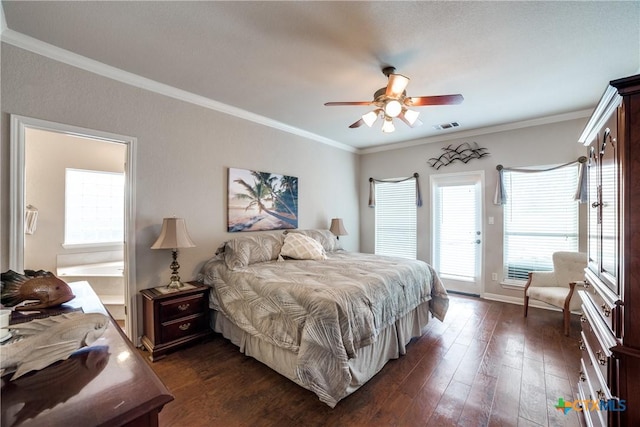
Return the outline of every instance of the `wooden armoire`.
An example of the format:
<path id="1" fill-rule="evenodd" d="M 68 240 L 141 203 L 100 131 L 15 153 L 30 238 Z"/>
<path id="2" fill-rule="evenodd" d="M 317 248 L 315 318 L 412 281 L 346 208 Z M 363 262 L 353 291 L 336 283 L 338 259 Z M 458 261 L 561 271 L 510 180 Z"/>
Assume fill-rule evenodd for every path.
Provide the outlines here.
<path id="1" fill-rule="evenodd" d="M 583 404 L 582 409 L 587 425 L 624 426 L 640 426 L 640 75 L 611 81 L 578 141 L 587 147 L 589 159 L 587 171 L 588 191 L 588 267 L 585 271 L 585 290 L 579 291 L 582 302 L 582 327 L 580 345 L 582 353 L 577 400 L 590 401 Z"/>

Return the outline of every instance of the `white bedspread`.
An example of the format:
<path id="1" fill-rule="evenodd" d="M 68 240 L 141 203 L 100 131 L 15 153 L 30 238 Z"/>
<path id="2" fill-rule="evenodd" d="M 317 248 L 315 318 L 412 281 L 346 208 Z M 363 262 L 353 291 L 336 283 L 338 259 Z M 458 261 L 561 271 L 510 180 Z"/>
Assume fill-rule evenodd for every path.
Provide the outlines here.
<path id="1" fill-rule="evenodd" d="M 375 342 L 380 332 L 423 302 L 429 301 L 430 312 L 442 321 L 448 308 L 447 293 L 433 269 L 425 262 L 341 251 L 327 253 L 329 259 L 321 261 L 294 260 L 261 262 L 231 271 L 221 259 L 211 259 L 204 268 L 200 279 L 214 288 L 213 299 L 215 307 L 244 331 L 279 347 L 288 349 L 298 354 L 296 371 L 301 383 L 314 392 L 328 405 L 333 406 L 344 396 L 351 378 L 347 364 L 349 358 L 354 357 L 356 350 Z"/>

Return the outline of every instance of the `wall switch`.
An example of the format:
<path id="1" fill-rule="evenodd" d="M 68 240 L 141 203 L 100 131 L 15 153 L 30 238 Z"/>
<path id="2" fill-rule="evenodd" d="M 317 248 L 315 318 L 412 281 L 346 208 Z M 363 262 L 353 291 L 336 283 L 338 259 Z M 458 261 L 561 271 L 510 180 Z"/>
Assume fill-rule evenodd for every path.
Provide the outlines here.
<path id="1" fill-rule="evenodd" d="M 492 273 L 491 277 L 493 281 L 497 281 L 498 280 L 498 276 L 497 273 Z"/>
<path id="2" fill-rule="evenodd" d="M 494 218 L 493 216 L 489 216 L 488 219 L 488 224 L 493 225 L 494 223 Z"/>

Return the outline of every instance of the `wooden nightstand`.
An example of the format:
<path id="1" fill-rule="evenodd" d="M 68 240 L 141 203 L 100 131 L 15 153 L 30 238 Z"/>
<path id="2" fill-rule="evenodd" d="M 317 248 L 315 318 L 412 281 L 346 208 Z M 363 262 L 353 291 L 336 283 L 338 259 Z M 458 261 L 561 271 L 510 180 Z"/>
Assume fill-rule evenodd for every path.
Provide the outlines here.
<path id="1" fill-rule="evenodd" d="M 167 352 L 213 333 L 208 321 L 209 317 L 208 298 L 209 287 L 197 282 L 191 282 L 187 284 L 188 289 L 165 293 L 162 287 L 145 289 L 141 291 L 143 299 L 144 334 L 141 341 L 144 347 L 151 353 L 148 359 L 155 361 L 165 357 Z"/>

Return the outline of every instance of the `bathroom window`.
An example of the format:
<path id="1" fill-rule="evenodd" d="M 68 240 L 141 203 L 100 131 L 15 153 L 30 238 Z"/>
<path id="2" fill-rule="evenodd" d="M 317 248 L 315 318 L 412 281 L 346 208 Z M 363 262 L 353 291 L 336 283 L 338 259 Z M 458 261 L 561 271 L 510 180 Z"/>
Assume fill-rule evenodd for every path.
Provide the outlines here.
<path id="1" fill-rule="evenodd" d="M 122 243 L 124 239 L 124 200 L 125 180 L 124 173 L 118 173 L 66 168 L 65 195 L 65 233 L 64 246 L 91 245 L 105 245 Z"/>

